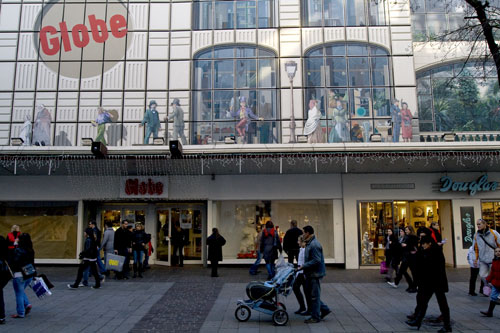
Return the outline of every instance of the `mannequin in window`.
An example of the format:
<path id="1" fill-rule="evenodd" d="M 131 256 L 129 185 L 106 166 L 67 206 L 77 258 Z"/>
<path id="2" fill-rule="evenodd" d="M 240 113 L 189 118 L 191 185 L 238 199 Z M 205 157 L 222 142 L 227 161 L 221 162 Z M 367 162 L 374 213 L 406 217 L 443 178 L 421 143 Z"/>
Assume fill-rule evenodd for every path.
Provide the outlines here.
<path id="1" fill-rule="evenodd" d="M 149 139 L 152 133 L 154 138 L 158 138 L 158 131 L 160 127 L 160 122 L 159 117 L 157 109 L 156 111 L 157 104 L 155 100 L 151 100 L 149 104 L 149 109 L 146 110 L 144 117 L 140 125 L 139 126 L 143 127 L 146 123 L 146 131 L 144 139 L 144 144 L 149 144 Z"/>
<path id="2" fill-rule="evenodd" d="M 173 131 L 172 140 L 176 140 L 180 137 L 182 144 L 185 145 L 187 144 L 187 140 L 184 134 L 184 111 L 180 106 L 180 102 L 178 98 L 174 98 L 171 104 L 172 109 L 172 113 L 168 116 L 168 120 L 173 120 Z"/>
<path id="3" fill-rule="evenodd" d="M 43 146 L 50 145 L 50 134 L 51 118 L 51 114 L 43 104 L 37 105 L 37 113 L 34 124 L 33 131 L 33 140 L 34 145 Z"/>
<path id="4" fill-rule="evenodd" d="M 317 108 L 317 102 L 315 99 L 311 99 L 309 102 L 308 118 L 304 126 L 303 134 L 308 136 L 308 143 L 322 143 L 324 142 L 322 129 L 320 124 L 321 116 L 321 112 Z"/>
<path id="5" fill-rule="evenodd" d="M 110 113 L 102 108 L 103 107 L 98 107 L 98 114 L 96 120 L 91 122 L 93 126 L 97 126 L 97 135 L 94 140 L 96 142 L 100 142 L 106 145 L 107 143 L 104 137 L 106 126 L 107 123 L 111 123 L 112 121 Z"/>
<path id="6" fill-rule="evenodd" d="M 230 115 L 235 118 L 239 120 L 236 125 L 236 129 L 239 137 L 241 137 L 243 141 L 246 135 L 248 128 L 248 126 L 252 119 L 257 120 L 263 120 L 263 118 L 260 118 L 255 115 L 250 108 L 247 107 L 246 98 L 245 96 L 240 96 L 239 100 L 240 102 L 240 108 L 236 109 L 230 109 Z"/>
<path id="7" fill-rule="evenodd" d="M 24 117 L 25 122 L 24 123 L 19 136 L 23 141 L 23 145 L 25 146 L 29 146 L 31 145 L 32 125 L 31 120 L 31 116 L 27 114 Z"/>
<path id="8" fill-rule="evenodd" d="M 393 142 L 399 142 L 399 138 L 401 127 L 402 116 L 401 115 L 401 111 L 399 107 L 399 100 L 395 99 L 394 99 L 392 104 L 391 107 L 391 115 L 393 128 L 392 131 L 393 138 Z"/>
<path id="9" fill-rule="evenodd" d="M 334 100 L 335 106 L 332 111 L 332 118 L 331 122 L 332 126 L 332 130 L 330 132 L 329 138 L 328 142 L 344 142 L 349 141 L 349 132 L 347 124 L 348 120 L 348 111 L 344 108 L 341 100 L 339 99 Z"/>

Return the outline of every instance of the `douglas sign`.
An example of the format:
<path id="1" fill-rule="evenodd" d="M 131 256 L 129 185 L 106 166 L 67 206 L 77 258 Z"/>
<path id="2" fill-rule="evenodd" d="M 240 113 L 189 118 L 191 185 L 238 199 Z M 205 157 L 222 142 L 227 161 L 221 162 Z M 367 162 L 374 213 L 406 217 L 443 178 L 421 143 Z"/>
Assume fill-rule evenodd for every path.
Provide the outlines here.
<path id="1" fill-rule="evenodd" d="M 63 76 L 76 79 L 100 76 L 123 59 L 132 41 L 132 21 L 125 4 L 116 0 L 105 3 L 83 3 L 76 0 L 54 0 L 45 5 L 36 20 L 34 29 L 35 33 L 33 42 L 37 50 L 40 45 L 39 56 L 52 71 L 58 72 Z M 65 61 L 59 65 L 59 59 Z"/>

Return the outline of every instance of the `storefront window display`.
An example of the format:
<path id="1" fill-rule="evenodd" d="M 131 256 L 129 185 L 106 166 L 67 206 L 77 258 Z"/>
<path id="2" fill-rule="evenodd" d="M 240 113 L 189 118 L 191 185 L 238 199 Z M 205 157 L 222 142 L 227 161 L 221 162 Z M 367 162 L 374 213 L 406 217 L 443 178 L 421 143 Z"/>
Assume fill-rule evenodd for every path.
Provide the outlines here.
<path id="1" fill-rule="evenodd" d="M 363 202 L 359 204 L 360 224 L 360 257 L 362 265 L 380 264 L 381 261 L 385 260 L 385 236 L 388 229 L 392 229 L 398 236 L 399 230 L 410 224 L 416 231 L 420 227 L 429 227 L 431 222 L 435 221 L 439 222 L 439 205 L 437 201 L 391 201 L 387 202 Z"/>
<path id="2" fill-rule="evenodd" d="M 270 219 L 278 230 L 281 242 L 285 233 L 289 228 L 291 219 L 297 220 L 299 229 L 309 224 L 315 229 L 315 233 L 322 245 L 325 258 L 334 258 L 333 229 L 333 202 L 328 200 L 304 200 L 262 201 L 257 200 L 253 201 L 220 201 L 215 203 L 217 227 L 222 235 L 226 238 L 227 242 L 223 250 L 224 259 L 250 259 L 256 257 L 254 242 L 258 234 L 258 226 L 264 226 Z"/>
<path id="3" fill-rule="evenodd" d="M 36 259 L 74 259 L 77 254 L 77 226 L 78 222 L 77 215 L 78 208 L 76 202 L 5 202 L 0 204 L 0 235 L 6 235 L 10 232 L 12 224 L 20 226 L 20 231 L 31 235 L 36 256 Z"/>
<path id="4" fill-rule="evenodd" d="M 493 228 L 500 232 L 500 201 L 495 201 L 493 202 L 482 202 L 482 217 L 488 224 L 490 228 Z"/>

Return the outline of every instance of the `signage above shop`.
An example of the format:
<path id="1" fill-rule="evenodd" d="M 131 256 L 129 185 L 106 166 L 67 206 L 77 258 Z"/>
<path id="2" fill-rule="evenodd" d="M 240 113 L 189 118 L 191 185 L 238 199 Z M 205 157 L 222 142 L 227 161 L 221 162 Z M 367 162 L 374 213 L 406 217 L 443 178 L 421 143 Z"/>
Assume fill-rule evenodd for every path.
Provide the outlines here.
<path id="1" fill-rule="evenodd" d="M 439 191 L 442 192 L 454 191 L 455 192 L 468 192 L 470 196 L 474 196 L 477 192 L 481 191 L 485 192 L 496 191 L 498 187 L 498 182 L 494 181 L 490 182 L 488 180 L 488 175 L 482 175 L 478 180 L 474 181 L 466 182 L 454 181 L 451 177 L 445 176 L 441 177 L 441 187 Z"/>
<path id="2" fill-rule="evenodd" d="M 168 193 L 167 188 L 167 178 L 163 177 L 122 177 L 121 181 L 120 196 L 122 198 L 166 198 Z"/>

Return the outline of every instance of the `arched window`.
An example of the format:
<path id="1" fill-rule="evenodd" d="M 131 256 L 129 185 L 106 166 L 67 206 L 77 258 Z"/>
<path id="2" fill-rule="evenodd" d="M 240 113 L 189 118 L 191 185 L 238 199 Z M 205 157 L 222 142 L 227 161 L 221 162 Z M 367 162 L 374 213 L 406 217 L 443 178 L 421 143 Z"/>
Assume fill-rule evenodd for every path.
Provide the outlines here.
<path id="1" fill-rule="evenodd" d="M 227 0 L 199 0 L 193 2 L 193 30 L 200 30 L 225 29 L 268 28 L 275 27 L 275 0 L 239 0 L 235 1 Z"/>
<path id="2" fill-rule="evenodd" d="M 461 62 L 437 67 L 417 73 L 417 88 L 419 111 L 419 124 L 421 132 L 445 131 L 500 131 L 500 116 L 498 80 L 496 76 L 496 68 L 493 63 L 485 63 L 479 61 L 465 64 Z"/>
<path id="3" fill-rule="evenodd" d="M 305 0 L 302 1 L 303 25 L 307 27 L 323 26 L 327 27 L 342 26 L 359 26 L 388 25 L 387 19 L 388 15 L 386 1 L 381 0 Z"/>
<path id="4" fill-rule="evenodd" d="M 276 143 L 280 141 L 278 118 L 277 61 L 276 54 L 269 50 L 253 46 L 225 46 L 211 48 L 198 53 L 194 58 L 193 82 L 192 135 L 192 144 L 207 144 L 223 140 L 227 136 L 235 136 L 240 141 L 246 143 Z M 248 123 L 241 125 L 240 103 L 243 99 L 251 112 Z"/>
<path id="5" fill-rule="evenodd" d="M 393 95 L 389 53 L 380 47 L 362 43 L 334 43 L 320 46 L 307 51 L 304 60 L 305 106 L 304 118 L 308 118 L 309 100 L 317 100 L 317 107 L 322 113 L 322 126 L 324 133 L 323 142 L 369 141 L 371 133 L 380 133 L 385 141 L 390 133 L 390 102 Z"/>

